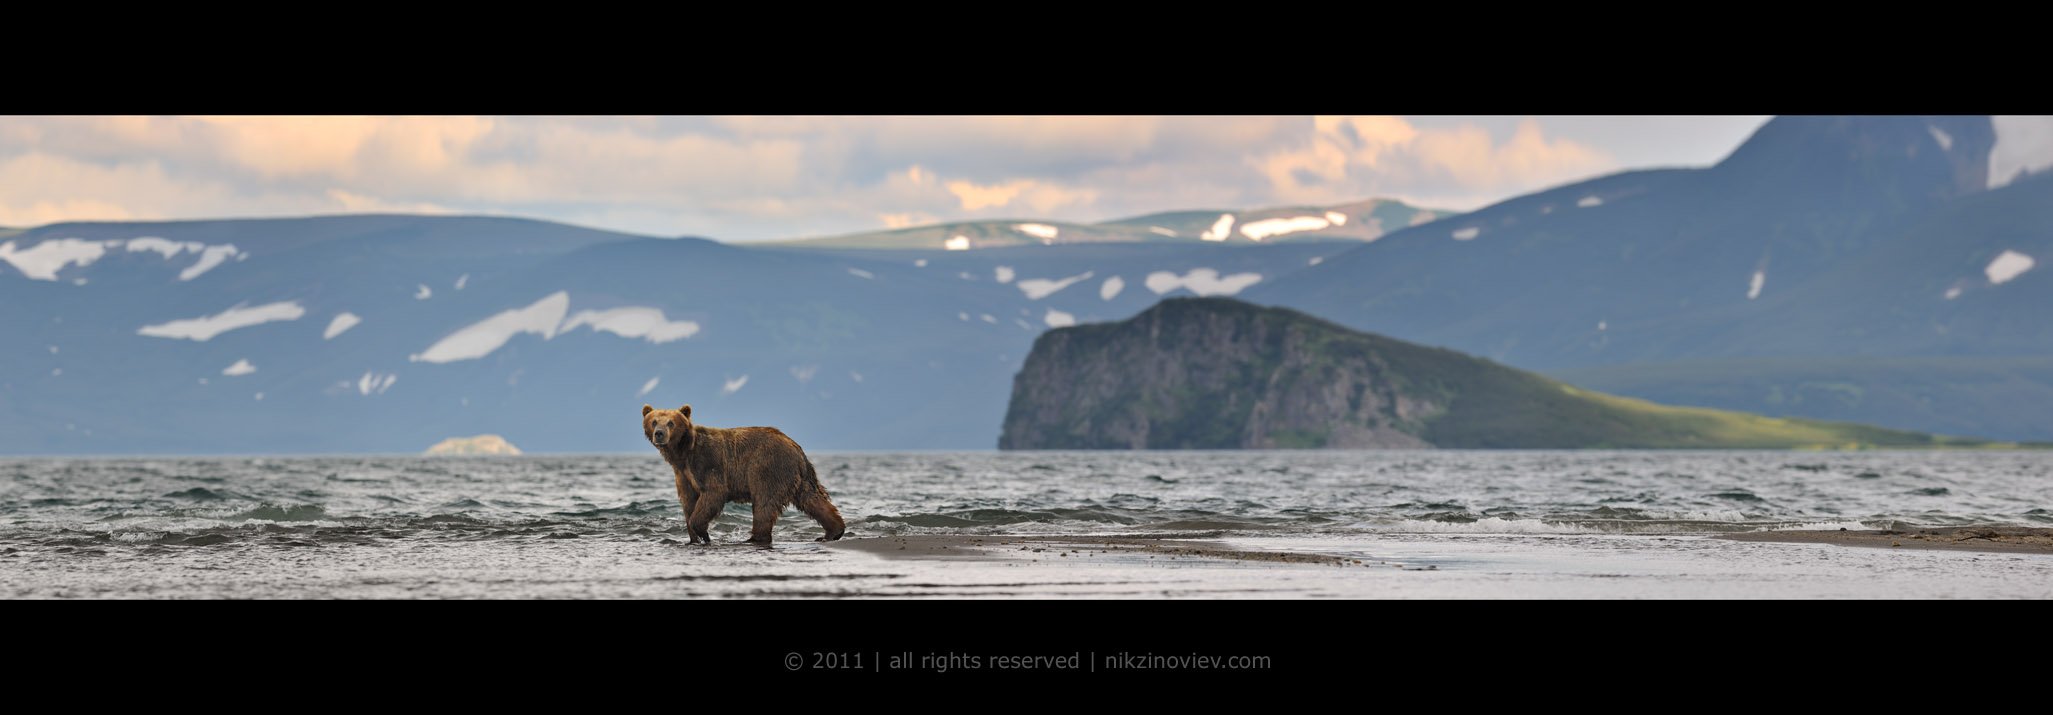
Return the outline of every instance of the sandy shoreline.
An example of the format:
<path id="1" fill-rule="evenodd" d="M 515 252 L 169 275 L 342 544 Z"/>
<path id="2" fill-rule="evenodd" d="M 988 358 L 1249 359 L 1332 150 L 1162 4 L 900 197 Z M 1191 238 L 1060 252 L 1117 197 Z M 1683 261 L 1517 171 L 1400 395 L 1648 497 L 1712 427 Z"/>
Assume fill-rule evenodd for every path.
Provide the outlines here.
<path id="1" fill-rule="evenodd" d="M 823 544 L 799 539 L 764 548 L 726 541 L 712 547 L 667 543 L 660 532 L 620 537 L 383 540 L 312 545 L 270 542 L 62 546 L 36 551 L 0 547 L 0 598 L 1040 598 L 1137 599 L 1350 598 L 2053 598 L 2053 561 L 2048 530 L 1935 530 L 1931 533 L 1767 532 L 1718 539 L 1710 535 L 1376 533 L 1342 537 L 1283 537 L 1191 532 L 1158 535 L 879 535 Z M 1906 547 L 1824 549 L 1815 543 L 1887 545 L 1893 541 Z"/>
<path id="2" fill-rule="evenodd" d="M 1063 561 L 1229 561 L 1350 567 L 1371 566 L 1407 568 L 1406 563 L 1327 554 L 1246 549 L 1200 538 L 1138 536 L 1043 535 L 1031 536 L 908 535 L 849 539 L 829 544 L 830 548 L 871 554 L 889 559 L 930 559 L 1059 563 Z M 1861 547 L 2036 554 L 2053 554 L 2053 528 L 2015 527 L 1939 527 L 1907 530 L 1772 531 L 1722 534 L 1712 537 L 1737 541 L 1777 543 L 1819 543 Z"/>
<path id="3" fill-rule="evenodd" d="M 841 540 L 828 545 L 832 548 L 873 554 L 890 559 L 947 559 L 1048 561 L 1095 559 L 1176 561 L 1187 560 L 1242 561 L 1339 567 L 1404 566 L 1398 563 L 1325 554 L 1239 548 L 1213 541 L 1185 538 L 1140 536 L 1024 536 L 906 535 Z"/>
<path id="4" fill-rule="evenodd" d="M 1789 543 L 1824 543 L 1845 546 L 2041 554 L 2053 554 L 2053 528 L 2015 527 L 1945 527 L 1937 528 L 1894 530 L 1774 531 L 1728 534 L 1718 537 L 1739 541 Z"/>

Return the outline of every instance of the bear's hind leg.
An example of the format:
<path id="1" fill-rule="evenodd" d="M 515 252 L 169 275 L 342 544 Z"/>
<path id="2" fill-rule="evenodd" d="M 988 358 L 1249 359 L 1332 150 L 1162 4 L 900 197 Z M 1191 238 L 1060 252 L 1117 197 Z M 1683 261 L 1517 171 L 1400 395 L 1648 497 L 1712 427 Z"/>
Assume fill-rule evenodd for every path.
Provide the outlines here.
<path id="1" fill-rule="evenodd" d="M 838 540 L 845 532 L 845 522 L 823 489 L 817 487 L 802 491 L 793 504 L 810 517 L 819 522 L 826 531 L 825 535 L 815 541 L 829 541 Z"/>

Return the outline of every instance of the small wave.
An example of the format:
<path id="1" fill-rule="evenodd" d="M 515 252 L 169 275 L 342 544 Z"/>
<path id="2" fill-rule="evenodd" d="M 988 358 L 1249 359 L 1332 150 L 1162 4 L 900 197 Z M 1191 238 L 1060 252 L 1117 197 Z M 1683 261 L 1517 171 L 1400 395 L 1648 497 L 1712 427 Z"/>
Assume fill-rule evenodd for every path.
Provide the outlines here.
<path id="1" fill-rule="evenodd" d="M 1148 524 L 1148 529 L 1175 532 L 1206 532 L 1207 536 L 1189 536 L 1185 538 L 1210 538 L 1229 531 L 1273 528 L 1273 525 L 1236 519 L 1213 518 L 1215 519 L 1190 519 L 1165 521 Z"/>
<path id="2" fill-rule="evenodd" d="M 1506 519 L 1492 517 L 1466 522 L 1452 522 L 1409 519 L 1375 525 L 1371 530 L 1397 533 L 1499 534 L 1578 534 L 1599 531 L 1583 525 L 1527 519 Z"/>
<path id="3" fill-rule="evenodd" d="M 204 533 L 191 535 L 168 535 L 158 543 L 169 545 L 196 546 L 208 546 L 225 543 L 231 540 L 229 536 L 219 533 Z"/>
<path id="4" fill-rule="evenodd" d="M 1286 517 L 1256 517 L 1197 510 L 1127 509 L 1108 507 L 1033 509 L 1032 510 L 997 508 L 964 509 L 940 512 L 868 516 L 863 523 L 924 528 L 953 528 L 960 529 L 1036 525 L 1066 525 L 1094 530 L 1109 525 L 1149 529 L 1237 528 L 1246 529 L 1271 529 L 1292 524 L 1311 525 L 1329 523 L 1333 520 L 1323 514 Z"/>
<path id="5" fill-rule="evenodd" d="M 1468 522 L 1410 519 L 1372 524 L 1370 531 L 1398 533 L 1471 534 L 1595 534 L 1650 535 L 1724 533 L 1789 528 L 1837 528 L 1840 522 L 1757 521 L 1735 521 L 1716 519 L 1671 519 L 1657 520 L 1621 519 L 1547 519 L 1487 517 Z"/>
<path id="6" fill-rule="evenodd" d="M 249 496 L 225 489 L 212 489 L 201 487 L 196 487 L 162 495 L 166 498 L 203 501 L 252 500 Z"/>
<path id="7" fill-rule="evenodd" d="M 1727 490 L 1729 491 L 1718 492 L 1707 495 L 1712 498 L 1718 498 L 1736 501 L 1757 502 L 1763 501 L 1763 499 L 1749 491 L 1743 490 Z"/>
<path id="8" fill-rule="evenodd" d="M 1906 493 L 1915 495 L 1926 496 L 1946 496 L 1951 494 L 1949 488 L 1939 487 L 1931 487 L 1927 488 L 1921 488 L 1912 490 Z"/>
<path id="9" fill-rule="evenodd" d="M 680 508 L 675 500 L 650 500 L 632 502 L 623 506 L 615 507 L 604 507 L 575 511 L 557 511 L 550 514 L 554 516 L 585 519 L 610 518 L 637 518 L 660 514 L 668 514 Z"/>
<path id="10" fill-rule="evenodd" d="M 1139 524 L 1142 520 L 1104 510 L 1086 509 L 1057 509 L 1044 510 L 976 509 L 926 514 L 912 514 L 892 516 L 878 515 L 867 518 L 866 522 L 895 522 L 916 527 L 965 527 L 1070 521 L 1125 524 Z"/>
<path id="11" fill-rule="evenodd" d="M 327 518 L 327 511 L 319 505 L 302 505 L 280 506 L 266 505 L 230 516 L 227 520 L 314 521 Z"/>
<path id="12" fill-rule="evenodd" d="M 472 516 L 459 514 L 447 514 L 443 515 L 435 515 L 413 520 L 415 524 L 427 525 L 450 524 L 473 525 L 481 525 L 487 523 L 482 520 Z"/>
<path id="13" fill-rule="evenodd" d="M 1756 530 L 1763 531 L 1819 531 L 1842 530 L 1865 530 L 1872 527 L 1862 522 L 1850 520 L 1840 521 L 1800 522 L 1768 525 Z"/>

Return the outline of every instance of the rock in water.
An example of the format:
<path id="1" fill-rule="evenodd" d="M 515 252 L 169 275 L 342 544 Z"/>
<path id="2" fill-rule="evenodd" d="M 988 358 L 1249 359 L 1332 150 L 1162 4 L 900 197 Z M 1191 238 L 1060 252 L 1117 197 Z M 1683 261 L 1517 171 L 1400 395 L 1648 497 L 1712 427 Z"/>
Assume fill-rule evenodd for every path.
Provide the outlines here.
<path id="1" fill-rule="evenodd" d="M 1753 449 L 1975 446 L 1982 442 L 1849 424 L 1767 418 L 1743 413 L 1660 405 L 1583 390 L 1543 376 L 1463 354 L 1351 330 L 1292 310 L 1263 307 L 1225 298 L 1179 298 L 1165 301 L 1127 321 L 1048 330 L 1037 341 L 1015 381 L 1000 449 L 1510 448 L 1749 448 Z"/>
<path id="2" fill-rule="evenodd" d="M 497 434 L 486 434 L 469 437 L 454 437 L 443 440 L 426 450 L 423 454 L 432 456 L 522 455 L 520 450 Z"/>

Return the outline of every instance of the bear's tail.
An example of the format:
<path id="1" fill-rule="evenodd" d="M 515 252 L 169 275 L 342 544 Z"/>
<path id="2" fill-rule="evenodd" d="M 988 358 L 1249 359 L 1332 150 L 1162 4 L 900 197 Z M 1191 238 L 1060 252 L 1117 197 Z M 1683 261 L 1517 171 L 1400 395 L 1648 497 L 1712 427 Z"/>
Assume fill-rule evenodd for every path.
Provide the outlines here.
<path id="1" fill-rule="evenodd" d="M 818 478 L 817 472 L 810 460 L 806 459 L 797 496 L 793 505 L 822 525 L 827 533 L 819 541 L 831 541 L 839 539 L 845 532 L 845 522 Z"/>

